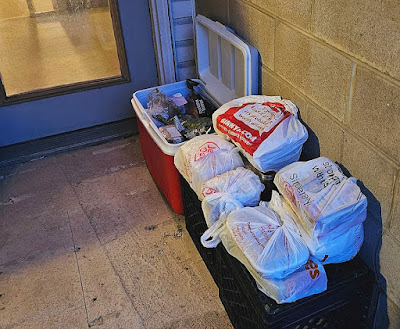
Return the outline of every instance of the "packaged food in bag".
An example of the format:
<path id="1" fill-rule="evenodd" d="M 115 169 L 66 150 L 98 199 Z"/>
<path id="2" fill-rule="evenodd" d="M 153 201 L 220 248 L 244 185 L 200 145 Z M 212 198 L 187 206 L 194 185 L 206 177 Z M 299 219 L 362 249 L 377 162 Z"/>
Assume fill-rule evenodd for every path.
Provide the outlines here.
<path id="1" fill-rule="evenodd" d="M 274 182 L 280 192 L 293 208 L 302 224 L 309 236 L 313 238 L 317 237 L 321 239 L 329 234 L 331 238 L 345 233 L 350 228 L 363 222 L 366 217 L 367 200 L 356 183 L 358 181 L 353 177 L 347 178 L 337 164 L 325 157 L 321 157 L 305 162 L 296 162 L 284 168 L 277 173 L 275 177 Z"/>
<path id="2" fill-rule="evenodd" d="M 323 266 L 317 259 L 310 258 L 306 263 L 294 272 L 286 277 L 281 279 L 270 279 L 262 277 L 256 279 L 258 289 L 274 300 L 279 304 L 290 303 L 309 296 L 323 292 L 327 289 L 327 276 Z"/>
<path id="3" fill-rule="evenodd" d="M 180 113 L 179 107 L 171 100 L 170 100 L 160 89 L 156 88 L 148 93 L 148 98 L 149 102 L 148 103 L 148 112 L 153 118 L 160 115 L 163 119 L 167 120 L 172 117 Z M 155 121 L 156 125 L 158 123 Z"/>
<path id="4" fill-rule="evenodd" d="M 221 234 L 222 243 L 229 254 L 241 261 L 246 268 L 255 280 L 258 288 L 261 291 L 269 297 L 273 299 L 279 304 L 290 303 L 309 296 L 323 292 L 327 289 L 327 276 L 323 265 L 317 260 L 311 257 L 301 266 L 297 270 L 283 278 L 275 279 L 264 276 L 257 272 L 243 254 L 236 244 L 228 234 Z"/>
<path id="5" fill-rule="evenodd" d="M 208 226 L 211 226 L 219 218 L 222 213 L 228 213 L 235 209 L 236 209 L 246 206 L 257 206 L 260 200 L 260 193 L 264 190 L 264 186 L 257 175 L 250 170 L 240 167 L 238 168 L 227 172 L 217 176 L 203 183 L 201 191 L 200 200 L 202 200 L 202 209 Z"/>
<path id="6" fill-rule="evenodd" d="M 212 114 L 214 129 L 219 135 L 231 140 L 238 146 L 252 165 L 260 171 L 264 172 L 272 170 L 276 171 L 293 162 L 298 161 L 301 153 L 303 144 L 307 140 L 308 136 L 307 130 L 297 118 L 298 110 L 295 104 L 278 96 L 266 96 L 254 95 L 236 99 L 224 104 L 216 111 Z"/>
<path id="7" fill-rule="evenodd" d="M 362 222 L 366 219 L 367 200 L 357 185 L 354 177 L 347 178 L 335 163 L 325 157 L 321 157 L 307 162 L 297 162 L 286 167 L 277 173 L 274 181 L 279 191 L 295 211 L 299 229 L 312 255 L 324 264 L 344 262 L 353 258 L 362 246 L 364 235 Z"/>
<path id="8" fill-rule="evenodd" d="M 309 257 L 309 251 L 303 240 L 299 231 L 292 218 L 293 213 L 282 210 L 280 214 L 271 209 L 269 205 L 268 206 L 246 207 L 230 212 L 226 218 L 221 218 L 202 235 L 201 240 L 204 247 L 215 247 L 221 240 L 222 236 L 227 235 L 241 251 L 244 255 L 244 259 L 238 259 L 243 263 L 247 260 L 258 273 L 265 278 L 282 279 L 305 264 Z M 279 197 L 275 191 L 272 198 Z"/>
<path id="9" fill-rule="evenodd" d="M 244 166 L 243 162 L 238 152 L 238 149 L 231 143 L 216 135 L 202 135 L 194 138 L 187 142 L 179 148 L 174 157 L 174 163 L 177 169 L 188 182 L 197 195 L 201 197 L 201 192 L 202 184 L 212 178 L 225 172 Z"/>
<path id="10" fill-rule="evenodd" d="M 172 143 L 174 144 L 183 142 L 183 138 L 181 134 L 176 128 L 174 125 L 167 125 L 159 128 L 160 131 L 163 136 L 167 141 L 168 143 Z"/>
<path id="11" fill-rule="evenodd" d="M 176 93 L 169 97 L 168 97 L 175 105 L 179 107 L 183 107 L 184 105 L 188 103 L 186 99 L 185 99 L 181 93 Z M 182 110 L 181 112 L 183 112 Z"/>
<path id="12" fill-rule="evenodd" d="M 186 107 L 187 112 L 197 118 L 200 117 L 210 117 L 215 109 L 211 104 L 198 93 L 195 89 L 199 84 L 199 82 L 190 79 L 186 79 L 186 84 L 189 90 L 189 99 L 188 103 Z"/>
<path id="13" fill-rule="evenodd" d="M 199 136 L 205 134 L 214 133 L 213 127 L 212 124 L 212 119 L 207 117 L 198 117 L 200 118 L 195 118 L 184 121 L 182 123 L 186 131 L 185 137 L 188 139 L 191 139 L 197 136 Z"/>
<path id="14" fill-rule="evenodd" d="M 363 224 L 361 223 L 350 228 L 344 233 L 337 236 L 333 230 L 333 234 L 329 234 L 321 238 L 315 237 L 310 237 L 307 232 L 302 230 L 302 225 L 297 225 L 302 233 L 302 236 L 306 244 L 310 251 L 310 253 L 314 258 L 319 260 L 322 264 L 339 263 L 348 261 L 355 257 L 359 251 L 363 243 L 364 235 Z"/>

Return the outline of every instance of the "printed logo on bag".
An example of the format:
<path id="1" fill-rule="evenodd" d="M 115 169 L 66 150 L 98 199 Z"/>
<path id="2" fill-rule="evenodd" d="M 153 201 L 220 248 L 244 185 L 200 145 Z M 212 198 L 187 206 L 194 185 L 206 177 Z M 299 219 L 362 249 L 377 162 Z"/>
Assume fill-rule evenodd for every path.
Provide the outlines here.
<path id="1" fill-rule="evenodd" d="M 248 248 L 249 242 L 255 250 L 259 250 L 254 254 L 261 254 L 265 248 L 268 242 L 279 227 L 280 226 L 269 224 L 259 226 L 257 225 L 253 227 L 251 222 L 245 222 L 247 223 L 242 223 L 232 228 L 232 235 L 237 244 L 241 247 L 242 250 Z"/>
<path id="2" fill-rule="evenodd" d="M 345 177 L 342 172 L 341 169 L 334 164 L 329 161 L 325 161 L 322 165 L 325 167 L 320 167 L 318 164 L 313 166 L 312 169 L 315 174 L 318 181 L 323 187 L 324 188 L 328 187 L 330 185 L 337 185 L 341 183 L 345 178 Z M 343 177 L 338 177 L 336 173 L 341 173 Z"/>
<path id="3" fill-rule="evenodd" d="M 287 110 L 283 104 L 276 102 L 266 102 L 264 103 L 246 103 L 240 106 L 231 108 L 217 117 L 217 128 L 229 136 L 234 141 L 240 144 L 243 149 L 248 153 L 252 155 L 263 141 L 268 138 L 281 122 L 292 114 Z"/>
<path id="4" fill-rule="evenodd" d="M 293 173 L 289 178 L 290 178 L 292 184 L 291 185 L 287 182 L 284 183 L 284 187 L 289 196 L 289 200 L 294 204 L 298 203 L 302 205 L 303 206 L 310 206 L 314 201 L 308 193 L 306 193 L 306 189 L 304 188 L 302 184 L 299 180 L 299 177 L 297 173 Z"/>
<path id="5" fill-rule="evenodd" d="M 216 150 L 218 150 L 220 149 L 218 145 L 216 143 L 212 142 L 206 142 L 206 143 L 201 146 L 200 146 L 198 151 L 194 156 L 194 160 L 195 162 L 207 155 L 212 153 Z"/>
<path id="6" fill-rule="evenodd" d="M 219 192 L 215 189 L 210 187 L 204 187 L 202 190 L 202 194 L 205 198 L 206 196 Z"/>
<path id="7" fill-rule="evenodd" d="M 320 271 L 318 269 L 318 265 L 314 262 L 312 260 L 308 260 L 305 266 L 306 269 L 309 270 L 309 274 L 311 278 L 311 279 L 315 279 L 319 277 L 320 273 Z"/>
<path id="8" fill-rule="evenodd" d="M 294 194 L 289 183 L 285 181 L 283 182 L 284 192 L 284 193 L 287 199 L 293 204 L 297 203 L 296 202 L 296 199 Z"/>

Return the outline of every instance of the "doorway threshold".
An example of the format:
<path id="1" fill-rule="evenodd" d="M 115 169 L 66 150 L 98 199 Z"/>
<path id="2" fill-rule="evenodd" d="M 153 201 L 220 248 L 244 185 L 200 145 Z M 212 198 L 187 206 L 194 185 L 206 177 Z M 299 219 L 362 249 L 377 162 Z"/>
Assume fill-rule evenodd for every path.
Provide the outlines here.
<path id="1" fill-rule="evenodd" d="M 66 152 L 77 149 L 104 143 L 114 140 L 128 138 L 138 133 L 136 118 L 130 118 L 119 121 L 60 134 L 2 147 L 0 147 L 0 167 L 8 166 L 39 159 L 52 155 Z"/>

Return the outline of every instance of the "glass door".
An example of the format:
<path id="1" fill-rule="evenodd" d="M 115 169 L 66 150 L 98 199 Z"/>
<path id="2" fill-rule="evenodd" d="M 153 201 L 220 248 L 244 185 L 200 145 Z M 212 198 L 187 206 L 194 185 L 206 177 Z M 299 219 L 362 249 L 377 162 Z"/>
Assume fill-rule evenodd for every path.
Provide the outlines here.
<path id="1" fill-rule="evenodd" d="M 91 88 L 130 81 L 116 0 L 78 0 L 11 0 L 9 1 L 0 1 L 0 72 L 2 83 L 3 104 L 5 105 Z"/>
<path id="2" fill-rule="evenodd" d="M 131 118 L 134 114 L 130 101 L 135 91 L 158 85 L 158 79 L 153 40 L 152 24 L 148 0 L 0 0 L 0 72 L 3 82 L 0 87 L 0 147 L 75 130 Z"/>

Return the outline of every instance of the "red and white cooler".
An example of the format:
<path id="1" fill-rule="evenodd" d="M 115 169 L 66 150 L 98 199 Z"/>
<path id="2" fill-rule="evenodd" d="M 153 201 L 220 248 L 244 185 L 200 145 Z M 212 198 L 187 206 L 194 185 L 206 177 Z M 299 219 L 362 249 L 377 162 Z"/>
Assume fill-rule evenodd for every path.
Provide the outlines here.
<path id="1" fill-rule="evenodd" d="M 198 74 L 200 79 L 195 81 L 200 82 L 199 86 L 195 87 L 197 92 L 217 107 L 233 99 L 253 94 L 258 94 L 258 53 L 256 49 L 237 36 L 232 30 L 218 22 L 213 21 L 203 16 L 198 15 L 195 22 L 196 34 L 196 54 Z M 148 95 L 152 88 L 135 92 L 131 101 L 137 117 L 142 152 L 149 170 L 160 190 L 175 212 L 183 215 L 183 207 L 180 186 L 179 175 L 173 161 L 176 151 L 184 143 L 172 144 L 167 142 L 147 112 Z M 180 92 L 186 99 L 190 95 L 185 81 L 182 81 L 157 87 L 168 97 Z"/>

